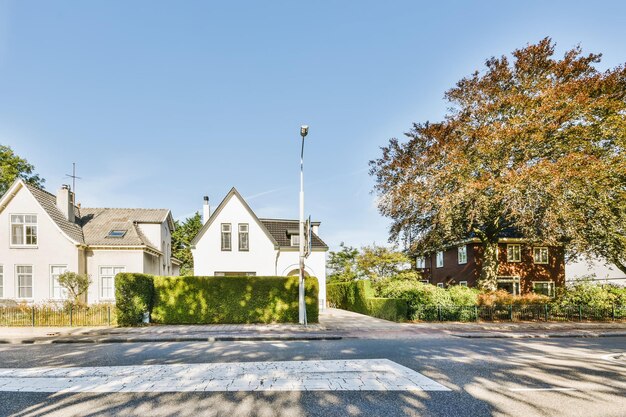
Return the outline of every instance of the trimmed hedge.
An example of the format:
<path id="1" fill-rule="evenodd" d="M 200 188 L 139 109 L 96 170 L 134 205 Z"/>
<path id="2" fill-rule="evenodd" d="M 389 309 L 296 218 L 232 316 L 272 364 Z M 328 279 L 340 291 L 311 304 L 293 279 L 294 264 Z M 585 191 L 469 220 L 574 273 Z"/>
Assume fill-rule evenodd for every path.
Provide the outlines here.
<path id="1" fill-rule="evenodd" d="M 117 317 L 117 323 L 121 326 L 129 326 L 141 324 L 145 312 L 150 312 L 153 306 L 154 292 L 153 276 L 144 274 L 132 273 L 119 273 L 115 278 L 115 293 Z"/>
<path id="2" fill-rule="evenodd" d="M 375 298 L 374 293 L 370 281 L 364 280 L 342 283 L 327 284 L 327 298 L 329 303 L 335 307 L 388 320 L 399 321 L 404 321 L 407 317 L 407 301 L 395 298 Z"/>
<path id="3" fill-rule="evenodd" d="M 152 310 L 152 317 L 155 322 L 165 324 L 263 323 L 284 322 L 298 322 L 298 277 L 188 277 L 154 277 L 154 306 Z M 311 277 L 306 279 L 305 284 L 307 319 L 309 323 L 318 323 L 318 283 L 316 278 Z"/>

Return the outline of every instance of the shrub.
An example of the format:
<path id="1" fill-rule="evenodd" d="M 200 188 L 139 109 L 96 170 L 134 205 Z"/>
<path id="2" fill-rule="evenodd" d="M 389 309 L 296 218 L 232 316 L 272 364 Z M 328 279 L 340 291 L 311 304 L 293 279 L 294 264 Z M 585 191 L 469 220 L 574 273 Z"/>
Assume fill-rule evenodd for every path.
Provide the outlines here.
<path id="1" fill-rule="evenodd" d="M 59 285 L 66 290 L 69 297 L 68 301 L 72 304 L 82 304 L 81 297 L 87 292 L 89 287 L 92 282 L 91 278 L 85 274 L 76 274 L 78 273 L 67 271 L 58 276 L 58 281 Z"/>
<path id="2" fill-rule="evenodd" d="M 611 308 L 614 303 L 621 298 L 620 292 L 612 290 L 610 286 L 599 284 L 588 279 L 583 279 L 570 284 L 565 290 L 559 293 L 556 302 L 561 307 L 582 305 L 594 308 Z"/>
<path id="3" fill-rule="evenodd" d="M 151 311 L 153 306 L 154 286 L 154 277 L 150 275 L 133 273 L 120 273 L 115 278 L 115 291 L 117 318 L 118 325 L 123 326 L 131 326 L 141 324 L 143 320 L 143 314 Z"/>
<path id="4" fill-rule="evenodd" d="M 406 300 L 408 305 L 408 315 L 409 319 L 414 320 L 419 319 L 420 313 L 426 307 L 441 305 L 447 306 L 452 304 L 452 300 L 449 293 L 445 289 L 437 287 L 433 285 L 416 282 L 412 280 L 406 280 L 404 281 L 389 281 L 387 285 L 381 289 L 381 295 L 392 298 L 398 298 Z"/>
<path id="5" fill-rule="evenodd" d="M 463 286 L 456 285 L 448 288 L 448 292 L 450 296 L 452 304 L 459 306 L 475 306 L 478 302 L 478 298 L 480 291 L 476 289 Z"/>
<path id="6" fill-rule="evenodd" d="M 354 282 L 327 284 L 327 298 L 331 306 L 388 320 L 399 321 L 405 320 L 407 316 L 407 304 L 405 300 L 390 298 L 375 298 L 373 289 L 369 280 L 362 280 Z"/>
<path id="7" fill-rule="evenodd" d="M 155 322 L 166 324 L 252 323 L 298 322 L 298 277 L 154 277 L 155 300 L 152 315 Z M 316 277 L 306 278 L 305 285 L 307 318 L 310 323 L 318 322 L 318 285 Z"/>

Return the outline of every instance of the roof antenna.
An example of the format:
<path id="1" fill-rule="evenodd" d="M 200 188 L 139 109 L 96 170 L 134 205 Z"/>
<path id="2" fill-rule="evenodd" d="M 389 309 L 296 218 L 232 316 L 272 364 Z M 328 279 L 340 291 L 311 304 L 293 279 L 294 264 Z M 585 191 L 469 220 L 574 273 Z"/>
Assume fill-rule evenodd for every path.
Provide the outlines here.
<path id="1" fill-rule="evenodd" d="M 76 179 L 83 179 L 80 177 L 76 176 L 76 163 L 72 163 L 73 166 L 72 175 L 68 174 L 66 174 L 66 176 L 72 178 L 72 191 L 74 194 L 75 196 L 76 192 L 76 188 L 75 183 L 76 183 Z"/>

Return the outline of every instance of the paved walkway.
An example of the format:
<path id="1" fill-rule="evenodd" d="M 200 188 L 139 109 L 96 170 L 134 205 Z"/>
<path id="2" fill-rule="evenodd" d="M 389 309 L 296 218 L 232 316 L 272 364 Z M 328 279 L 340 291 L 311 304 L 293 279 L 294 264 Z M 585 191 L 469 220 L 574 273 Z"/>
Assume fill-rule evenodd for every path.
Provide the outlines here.
<path id="1" fill-rule="evenodd" d="M 483 323 L 396 323 L 344 310 L 330 308 L 320 314 L 320 322 L 306 327 L 295 324 L 249 324 L 227 325 L 157 325 L 129 328 L 105 327 L 82 327 L 78 328 L 58 327 L 0 327 L 0 343 L 82 343 L 143 342 L 215 341 L 261 340 L 324 340 L 346 338 L 377 339 L 402 339 L 428 337 L 513 337 L 626 336 L 626 322 L 588 323 L 569 322 L 561 323 L 521 322 Z"/>

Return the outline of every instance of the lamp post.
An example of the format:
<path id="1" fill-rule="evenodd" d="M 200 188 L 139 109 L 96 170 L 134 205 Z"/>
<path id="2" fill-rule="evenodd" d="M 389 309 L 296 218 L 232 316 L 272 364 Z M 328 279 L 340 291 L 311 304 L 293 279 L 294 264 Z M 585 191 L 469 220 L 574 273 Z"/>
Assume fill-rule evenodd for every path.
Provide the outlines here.
<path id="1" fill-rule="evenodd" d="M 304 281 L 305 267 L 304 258 L 305 260 L 304 247 L 304 190 L 303 169 L 304 139 L 308 132 L 308 126 L 304 125 L 300 129 L 300 134 L 302 138 L 300 168 L 300 182 L 299 205 L 300 216 L 299 227 L 299 323 L 303 325 L 307 324 L 306 316 L 305 295 Z"/>

